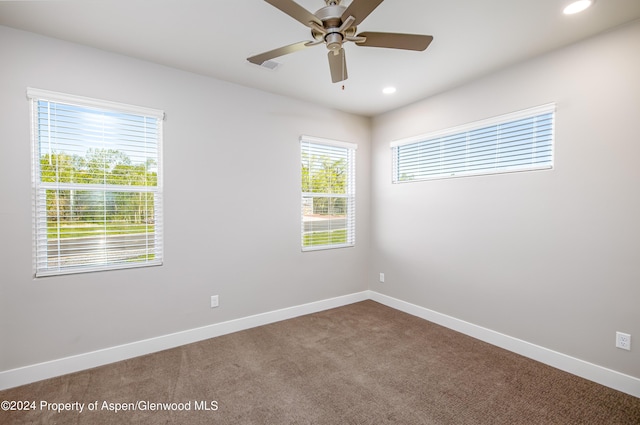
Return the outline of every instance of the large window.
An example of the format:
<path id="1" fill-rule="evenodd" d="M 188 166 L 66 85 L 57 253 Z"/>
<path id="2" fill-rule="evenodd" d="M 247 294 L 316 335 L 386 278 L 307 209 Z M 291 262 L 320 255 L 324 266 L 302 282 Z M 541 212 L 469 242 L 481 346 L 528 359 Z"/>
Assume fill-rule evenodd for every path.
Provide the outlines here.
<path id="1" fill-rule="evenodd" d="M 549 104 L 450 129 L 397 141 L 390 144 L 393 150 L 393 182 L 395 183 L 483 174 L 489 174 L 531 170 L 548 169 L 553 167 L 553 136 L 555 105 Z"/>
<path id="2" fill-rule="evenodd" d="M 302 222 L 302 238 L 301 243 L 303 251 L 312 250 L 353 246 L 355 242 L 355 151 L 357 146 L 353 144 L 303 136 L 301 136 L 301 154 L 302 202 L 301 206 Z"/>
<path id="3" fill-rule="evenodd" d="M 28 88 L 32 110 L 33 175 L 35 276 L 41 276 L 154 265 L 162 264 L 163 245 L 162 218 L 162 168 L 161 163 L 162 111 L 90 99 Z"/>

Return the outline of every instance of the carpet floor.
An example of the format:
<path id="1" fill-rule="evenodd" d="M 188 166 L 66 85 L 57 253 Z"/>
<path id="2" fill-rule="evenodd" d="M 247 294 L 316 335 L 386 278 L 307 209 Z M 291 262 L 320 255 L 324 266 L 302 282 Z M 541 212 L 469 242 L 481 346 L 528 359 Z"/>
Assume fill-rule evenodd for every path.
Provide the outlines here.
<path id="1" fill-rule="evenodd" d="M 13 401 L 13 407 L 30 408 L 22 411 L 0 411 L 0 424 L 297 424 L 588 424 L 640 424 L 640 399 L 580 378 L 372 301 L 365 301 L 243 331 L 124 361 L 7 390 L 0 392 L 0 399 Z"/>

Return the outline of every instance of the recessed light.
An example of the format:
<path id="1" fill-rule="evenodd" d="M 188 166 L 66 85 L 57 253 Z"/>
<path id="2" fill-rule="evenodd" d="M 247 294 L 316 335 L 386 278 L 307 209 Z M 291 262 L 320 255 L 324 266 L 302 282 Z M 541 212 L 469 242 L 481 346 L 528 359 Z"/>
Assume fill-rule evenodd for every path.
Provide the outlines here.
<path id="1" fill-rule="evenodd" d="M 569 4 L 563 11 L 564 14 L 569 15 L 578 13 L 583 11 L 593 5 L 594 0 L 578 0 Z"/>
<path id="2" fill-rule="evenodd" d="M 388 86 L 390 87 L 386 87 L 381 91 L 385 94 L 392 94 L 396 92 L 396 88 L 394 87 Z"/>

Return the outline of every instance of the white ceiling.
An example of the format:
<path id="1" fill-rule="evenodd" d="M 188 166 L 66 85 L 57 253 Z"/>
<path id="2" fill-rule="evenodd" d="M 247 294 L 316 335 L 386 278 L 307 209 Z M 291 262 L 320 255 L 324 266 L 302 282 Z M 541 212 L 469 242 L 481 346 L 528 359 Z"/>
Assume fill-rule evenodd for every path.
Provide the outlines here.
<path id="1" fill-rule="evenodd" d="M 313 102 L 344 111 L 369 116 L 385 112 L 459 85 L 478 77 L 640 18 L 640 0 L 597 0 L 594 6 L 581 14 L 565 17 L 561 10 L 570 0 L 386 0 L 358 26 L 358 31 L 400 32 L 433 35 L 435 40 L 425 52 L 363 47 L 350 43 L 345 44 L 349 79 L 342 83 L 331 84 L 326 48 L 321 45 L 275 59 L 281 65 L 273 71 L 247 62 L 247 57 L 293 43 L 311 39 L 309 29 L 262 0 L 83 0 L 79 1 L 0 1 L 0 24 L 103 49 L 283 95 Z M 324 6 L 324 0 L 296 0 L 312 13 Z M 389 85 L 397 86 L 397 93 L 385 96 L 380 90 Z M 352 0 L 342 0 L 347 7 Z"/>

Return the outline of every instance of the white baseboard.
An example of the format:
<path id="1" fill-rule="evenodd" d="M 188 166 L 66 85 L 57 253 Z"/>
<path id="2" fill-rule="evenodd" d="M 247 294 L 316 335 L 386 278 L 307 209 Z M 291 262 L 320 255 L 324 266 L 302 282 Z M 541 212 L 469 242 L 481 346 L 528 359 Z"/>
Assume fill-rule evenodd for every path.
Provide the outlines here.
<path id="1" fill-rule="evenodd" d="M 390 307 L 424 319 L 570 373 L 640 398 L 640 379 L 624 374 L 491 330 L 417 305 L 368 290 L 361 292 L 246 317 L 117 346 L 0 372 L 0 390 L 6 389 L 135 357 L 247 329 L 330 309 L 370 299 Z"/>
<path id="2" fill-rule="evenodd" d="M 36 364 L 0 372 L 0 390 L 6 389 L 107 364 L 176 347 L 243 330 L 342 306 L 369 299 L 369 291 L 361 292 L 282 309 L 206 326 L 117 346 Z"/>
<path id="3" fill-rule="evenodd" d="M 474 324 L 404 301 L 384 295 L 374 291 L 369 291 L 369 298 L 375 301 L 390 307 L 424 319 L 475 338 L 488 343 L 559 369 L 603 385 L 640 398 L 640 379 L 557 352 Z"/>

